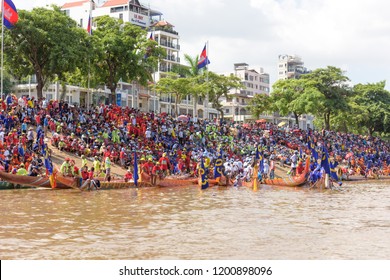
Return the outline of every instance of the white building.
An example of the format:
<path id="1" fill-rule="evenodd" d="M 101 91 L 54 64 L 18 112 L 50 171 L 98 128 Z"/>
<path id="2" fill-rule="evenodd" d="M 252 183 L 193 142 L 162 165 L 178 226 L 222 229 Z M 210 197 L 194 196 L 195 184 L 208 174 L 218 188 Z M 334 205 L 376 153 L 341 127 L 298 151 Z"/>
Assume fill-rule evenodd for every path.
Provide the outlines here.
<path id="1" fill-rule="evenodd" d="M 239 77 L 244 88 L 240 90 L 234 89 L 228 94 L 232 96 L 227 99 L 223 97 L 222 102 L 224 113 L 224 117 L 232 119 L 235 121 L 245 122 L 246 121 L 253 120 L 253 117 L 247 107 L 251 99 L 257 94 L 265 94 L 269 95 L 270 91 L 270 81 L 269 74 L 264 72 L 264 71 L 261 67 L 258 71 L 249 67 L 248 63 L 235 63 L 234 66 L 234 73 L 228 73 L 227 75 L 233 74 L 234 76 Z"/>
<path id="2" fill-rule="evenodd" d="M 77 22 L 78 26 L 84 29 L 87 29 L 89 18 L 96 6 L 97 5 L 93 2 L 95 1 L 87 0 L 83 0 L 79 1 L 74 1 L 66 3 L 61 7 L 62 11 L 67 15 Z"/>
<path id="3" fill-rule="evenodd" d="M 299 76 L 303 74 L 310 73 L 308 69 L 304 67 L 304 63 L 300 57 L 296 55 L 279 55 L 278 64 L 278 80 L 281 79 L 291 79 L 295 78 L 295 79 L 299 78 Z"/>

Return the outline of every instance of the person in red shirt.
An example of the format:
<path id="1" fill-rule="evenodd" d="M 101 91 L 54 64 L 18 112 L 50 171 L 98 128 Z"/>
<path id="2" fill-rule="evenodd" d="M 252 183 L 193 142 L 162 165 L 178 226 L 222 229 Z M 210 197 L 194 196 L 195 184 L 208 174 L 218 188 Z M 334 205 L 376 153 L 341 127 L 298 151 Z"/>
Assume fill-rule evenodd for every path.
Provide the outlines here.
<path id="1" fill-rule="evenodd" d="M 158 162 L 159 162 L 161 171 L 165 174 L 163 175 L 169 175 L 170 172 L 169 171 L 171 167 L 171 165 L 166 153 L 163 153 L 161 158 L 160 158 Z"/>
<path id="2" fill-rule="evenodd" d="M 152 174 L 151 181 L 152 185 L 156 185 L 157 181 L 157 177 L 160 177 L 161 180 L 161 171 L 160 164 L 158 161 L 155 166 L 154 166 L 152 170 Z"/>
<path id="3" fill-rule="evenodd" d="M 130 169 L 128 169 L 124 176 L 124 181 L 127 182 L 128 182 L 133 179 L 133 175 Z"/>
<path id="4" fill-rule="evenodd" d="M 150 177 L 152 174 L 152 172 L 154 165 L 152 161 L 152 159 L 148 159 L 148 161 L 147 162 L 143 164 L 142 168 L 144 173 L 148 174 Z"/>

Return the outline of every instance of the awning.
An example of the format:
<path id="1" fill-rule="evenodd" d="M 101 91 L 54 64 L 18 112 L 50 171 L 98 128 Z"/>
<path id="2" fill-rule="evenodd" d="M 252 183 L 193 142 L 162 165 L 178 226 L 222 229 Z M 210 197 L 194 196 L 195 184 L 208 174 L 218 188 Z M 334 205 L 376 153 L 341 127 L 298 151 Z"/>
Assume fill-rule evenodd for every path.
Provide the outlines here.
<path id="1" fill-rule="evenodd" d="M 285 125 L 286 123 L 283 121 L 279 123 L 278 126 L 281 127 Z"/>

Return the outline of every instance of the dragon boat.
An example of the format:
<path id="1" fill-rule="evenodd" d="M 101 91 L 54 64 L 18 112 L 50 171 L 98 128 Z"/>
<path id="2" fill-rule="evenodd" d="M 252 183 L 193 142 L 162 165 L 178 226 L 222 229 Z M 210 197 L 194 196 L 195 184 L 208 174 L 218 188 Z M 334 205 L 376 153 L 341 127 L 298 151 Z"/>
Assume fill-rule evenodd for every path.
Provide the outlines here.
<path id="1" fill-rule="evenodd" d="M 47 176 L 26 176 L 8 173 L 6 172 L 0 171 L 0 178 L 4 181 L 14 184 L 19 184 L 17 185 L 36 187 L 48 188 L 52 188 L 49 177 Z M 57 183 L 56 188 L 61 189 L 69 189 L 70 187 L 69 185 L 65 184 L 60 181 L 57 180 Z"/>
<path id="2" fill-rule="evenodd" d="M 302 185 L 306 183 L 308 174 L 309 174 L 310 162 L 310 156 L 306 159 L 304 171 L 300 174 L 296 176 L 291 176 L 283 178 L 268 179 L 264 179 L 261 183 L 262 184 L 274 186 L 293 187 L 301 186 Z M 252 180 L 248 182 L 243 182 L 243 185 L 249 187 L 253 187 L 254 183 L 252 178 Z"/>

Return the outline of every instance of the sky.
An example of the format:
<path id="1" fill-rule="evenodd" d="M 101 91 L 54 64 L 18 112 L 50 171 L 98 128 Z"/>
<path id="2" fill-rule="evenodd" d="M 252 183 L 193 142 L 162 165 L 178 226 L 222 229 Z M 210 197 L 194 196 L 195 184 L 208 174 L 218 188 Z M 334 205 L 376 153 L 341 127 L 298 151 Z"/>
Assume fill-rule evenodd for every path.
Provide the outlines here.
<path id="1" fill-rule="evenodd" d="M 278 56 L 285 54 L 300 56 L 309 70 L 334 66 L 346 71 L 346 76 L 350 78 L 352 84 L 365 83 L 374 83 L 386 80 L 386 88 L 390 90 L 390 1 L 386 0 L 237 0 L 140 0 L 141 3 L 163 13 L 163 19 L 173 24 L 180 37 L 181 55 L 187 54 L 193 57 L 200 54 L 206 42 L 208 43 L 209 70 L 218 73 L 233 72 L 234 63 L 247 63 L 250 68 L 259 71 L 262 67 L 265 72 L 270 74 L 271 84 L 276 81 Z M 63 4 L 75 0 L 39 0 L 35 1 L 13 0 L 17 9 L 27 9 L 48 4 Z"/>

